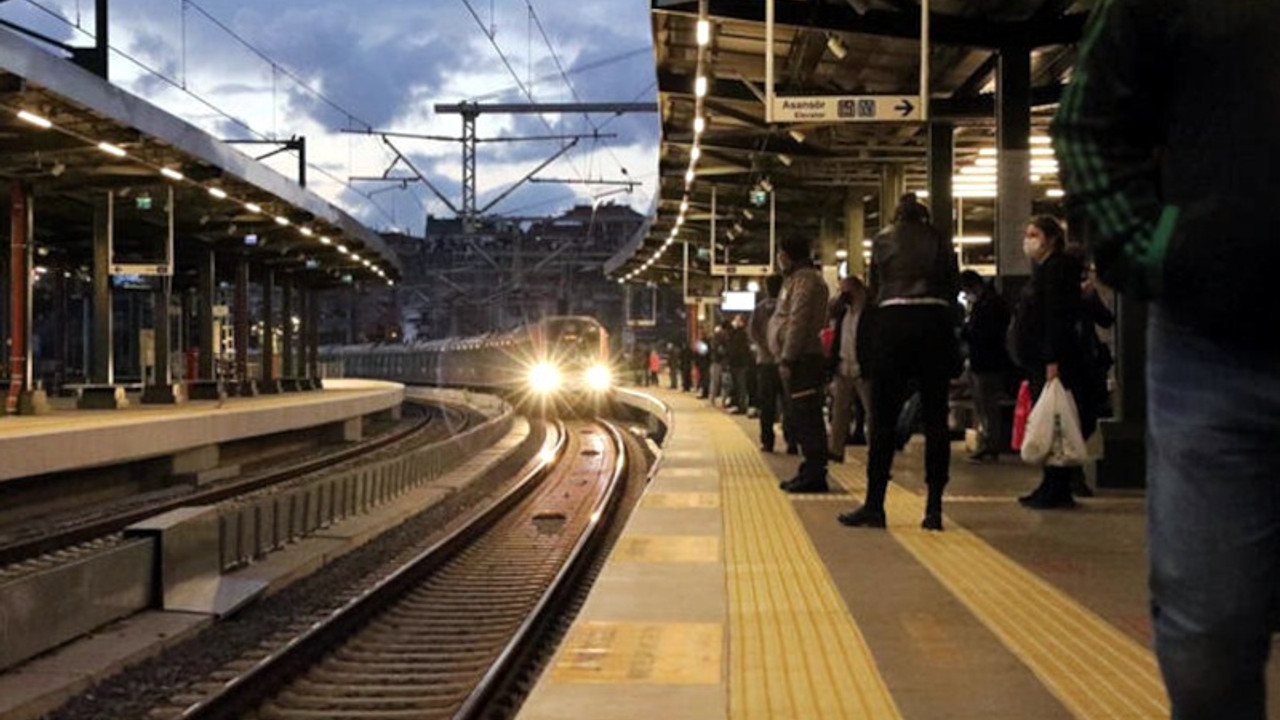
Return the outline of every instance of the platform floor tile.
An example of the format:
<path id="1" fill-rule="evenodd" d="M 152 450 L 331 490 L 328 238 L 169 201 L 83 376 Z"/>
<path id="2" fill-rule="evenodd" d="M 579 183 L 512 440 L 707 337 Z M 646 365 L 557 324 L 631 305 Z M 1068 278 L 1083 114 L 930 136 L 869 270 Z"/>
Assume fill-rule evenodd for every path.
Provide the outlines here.
<path id="1" fill-rule="evenodd" d="M 1152 720 L 1169 717 L 1168 702 L 1152 652 L 1067 594 L 1025 568 L 947 517 L 945 533 L 929 533 L 918 528 L 925 502 L 919 494 L 891 484 L 886 504 L 890 534 L 1017 657 L 1078 720 Z M 860 468 L 845 466 L 831 469 L 833 478 L 861 496 Z"/>

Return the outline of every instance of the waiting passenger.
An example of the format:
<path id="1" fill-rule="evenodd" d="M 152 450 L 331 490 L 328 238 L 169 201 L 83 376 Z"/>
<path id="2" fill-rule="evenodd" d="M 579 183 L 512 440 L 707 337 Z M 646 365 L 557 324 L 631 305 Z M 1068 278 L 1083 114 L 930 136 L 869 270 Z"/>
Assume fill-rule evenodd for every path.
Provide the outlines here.
<path id="1" fill-rule="evenodd" d="M 865 360 L 862 349 L 867 343 L 861 342 L 866 326 L 867 288 L 858 278 L 850 276 L 841 280 L 841 292 L 833 303 L 829 314 L 834 332 L 828 370 L 831 377 L 831 421 L 828 440 L 828 451 L 833 462 L 843 462 L 853 416 L 855 400 L 860 398 L 864 408 L 870 407 L 869 386 L 862 369 Z"/>
<path id="2" fill-rule="evenodd" d="M 783 411 L 782 418 L 784 438 L 789 449 L 796 447 L 785 409 L 786 405 L 777 362 L 769 347 L 768 336 L 768 325 L 777 305 L 777 299 L 783 284 L 783 276 L 771 275 L 765 280 L 766 294 L 756 305 L 749 322 L 749 335 L 756 353 L 758 398 L 761 445 L 763 452 L 773 453 L 776 439 L 775 427 L 780 407 Z"/>
<path id="3" fill-rule="evenodd" d="M 958 285 L 957 259 L 950 240 L 930 226 L 928 210 L 909 192 L 900 200 L 892 225 L 879 233 L 873 241 L 870 293 L 877 308 L 869 353 L 871 365 L 871 432 L 867 475 L 868 489 L 863 506 L 839 516 L 840 523 L 851 526 L 886 527 L 884 505 L 893 457 L 895 426 L 913 380 L 918 385 L 923 411 L 926 442 L 925 477 L 928 493 L 922 527 L 928 530 L 942 530 L 942 494 L 949 479 L 950 449 L 948 422 L 949 379 L 959 373 L 960 360 L 956 329 Z"/>
<path id="4" fill-rule="evenodd" d="M 1017 361 L 1028 377 L 1033 401 L 1037 399 L 1048 382 L 1057 378 L 1076 400 L 1082 435 L 1087 439 L 1096 427 L 1096 412 L 1089 387 L 1089 377 L 1086 353 L 1081 331 L 1085 317 L 1083 296 L 1080 285 L 1084 270 L 1078 258 L 1065 252 L 1066 243 L 1064 230 L 1057 220 L 1048 216 L 1039 216 L 1027 226 L 1023 250 L 1034 265 L 1031 281 L 1023 290 L 1018 306 L 1015 327 Z M 1074 506 L 1073 486 L 1084 486 L 1083 466 L 1058 467 L 1045 465 L 1040 485 L 1031 493 L 1018 499 L 1024 506 L 1036 509 L 1068 508 Z"/>
<path id="5" fill-rule="evenodd" d="M 779 364 L 779 373 L 788 397 L 787 413 L 792 425 L 792 430 L 804 457 L 795 477 L 780 484 L 786 492 L 824 492 L 828 490 L 825 423 L 823 417 L 824 362 L 820 334 L 825 322 L 828 290 L 820 272 L 811 259 L 810 241 L 802 237 L 789 237 L 782 242 L 777 258 L 785 279 L 769 329 L 769 347 Z"/>
<path id="6" fill-rule="evenodd" d="M 970 459 L 975 461 L 994 460 L 1008 448 L 1005 429 L 999 401 L 1005 393 L 1010 367 L 1010 363 L 1006 347 L 1006 336 L 1010 320 L 1010 312 L 1008 306 L 996 290 L 976 272 L 967 270 L 961 274 L 961 287 L 971 304 L 970 312 L 962 332 L 968 351 L 971 390 L 979 429 L 979 441 L 977 449 Z"/>
<path id="7" fill-rule="evenodd" d="M 1089 240 L 1104 281 L 1136 301 L 1152 300 L 1147 338 L 1147 433 L 1150 582 L 1157 654 L 1176 720 L 1263 720 L 1267 714 L 1265 667 L 1272 645 L 1280 586 L 1280 298 L 1276 285 L 1280 240 L 1268 226 L 1275 207 L 1280 148 L 1280 65 L 1276 62 L 1280 25 L 1280 3 L 1251 0 L 1114 0 L 1099 4 L 1052 129 L 1070 203 L 1084 207 L 1090 226 Z"/>

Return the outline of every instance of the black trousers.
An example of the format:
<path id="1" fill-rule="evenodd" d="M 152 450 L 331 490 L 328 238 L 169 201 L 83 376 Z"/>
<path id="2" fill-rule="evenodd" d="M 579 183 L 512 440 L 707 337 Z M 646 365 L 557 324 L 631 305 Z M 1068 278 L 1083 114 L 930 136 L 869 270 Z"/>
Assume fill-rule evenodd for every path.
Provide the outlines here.
<path id="1" fill-rule="evenodd" d="M 782 384 L 777 364 L 759 364 L 757 368 L 757 393 L 760 427 L 760 438 L 762 446 L 772 448 L 776 440 L 775 425 L 779 418 L 780 409 L 784 410 L 781 414 L 784 438 L 789 447 L 795 442 L 791 428 L 789 414 L 785 412 L 786 402 L 783 396 Z"/>
<path id="2" fill-rule="evenodd" d="M 798 476 L 805 481 L 825 481 L 827 470 L 826 428 L 823 417 L 825 368 L 825 359 L 820 355 L 802 355 L 792 364 L 790 378 L 786 385 L 788 400 L 787 413 L 791 422 L 792 431 L 803 457 Z"/>
<path id="3" fill-rule="evenodd" d="M 948 426 L 948 392 L 957 343 L 952 317 L 948 308 L 937 306 L 892 306 L 878 310 L 872 342 L 871 415 L 872 428 L 868 460 L 868 486 L 866 506 L 882 511 L 895 449 L 895 426 L 913 383 L 920 393 L 926 442 L 925 459 L 926 479 L 931 503 L 940 508 L 942 491 L 949 479 L 950 445 Z"/>

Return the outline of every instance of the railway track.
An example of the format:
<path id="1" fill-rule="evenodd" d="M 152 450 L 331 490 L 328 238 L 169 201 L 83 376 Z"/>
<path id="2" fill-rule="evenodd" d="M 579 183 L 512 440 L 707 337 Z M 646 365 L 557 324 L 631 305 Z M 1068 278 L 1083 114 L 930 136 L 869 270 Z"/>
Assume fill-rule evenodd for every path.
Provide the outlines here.
<path id="1" fill-rule="evenodd" d="M 438 441 L 467 428 L 473 416 L 462 408 L 407 402 L 405 406 L 418 415 L 404 427 L 343 449 L 324 453 L 235 480 L 177 495 L 114 503 L 105 509 L 95 509 L 82 514 L 61 517 L 50 526 L 37 527 L 15 532 L 0 542 L 0 576 L 22 573 L 25 566 L 38 567 L 45 565 L 50 557 L 75 552 L 76 548 L 90 546 L 138 521 L 179 507 L 212 504 L 249 493 L 283 485 L 291 481 L 384 451 L 403 451 L 405 445 L 416 446 Z"/>
<path id="2" fill-rule="evenodd" d="M 172 699 L 171 707 L 155 708 L 147 717 L 288 719 L 323 718 L 479 718 L 501 683 L 531 650 L 543 624 L 552 620 L 594 553 L 622 493 L 626 463 L 623 438 L 611 424 L 583 422 L 562 429 L 553 460 L 549 455 L 506 493 L 447 536 L 331 610 L 316 617 L 301 617 L 290 629 Z"/>

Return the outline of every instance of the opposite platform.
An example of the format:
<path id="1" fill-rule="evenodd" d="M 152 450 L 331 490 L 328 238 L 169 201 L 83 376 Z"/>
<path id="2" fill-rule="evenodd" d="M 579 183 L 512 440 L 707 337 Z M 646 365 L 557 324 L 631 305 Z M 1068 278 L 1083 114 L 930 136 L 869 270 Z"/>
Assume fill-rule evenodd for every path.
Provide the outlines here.
<path id="1" fill-rule="evenodd" d="M 754 421 L 728 415 L 686 394 L 653 391 L 676 411 L 658 473 L 631 519 L 576 622 L 519 716 L 522 720 L 668 718 L 904 718 L 1167 719 L 1167 701 L 1151 651 L 1146 604 L 1142 497 L 1131 492 L 1088 500 L 1075 512 L 1040 513 L 1019 507 L 1014 498 L 1036 483 L 1036 470 L 1013 462 L 980 466 L 965 463 L 957 445 L 943 534 L 919 529 L 923 507 L 921 447 L 915 442 L 895 459 L 888 531 L 843 528 L 834 519 L 862 496 L 865 449 L 849 448 L 848 463 L 832 466 L 833 493 L 791 496 L 778 490 L 778 480 L 794 473 L 797 457 L 759 453 Z"/>
<path id="2" fill-rule="evenodd" d="M 133 405 L 123 410 L 58 410 L 48 415 L 0 417 L 0 481 L 67 470 L 114 464 L 179 453 L 187 450 L 252 437 L 336 423 L 396 408 L 404 401 L 404 386 L 382 381 L 341 379 L 324 381 L 324 391 L 188 402 L 180 405 Z"/>

